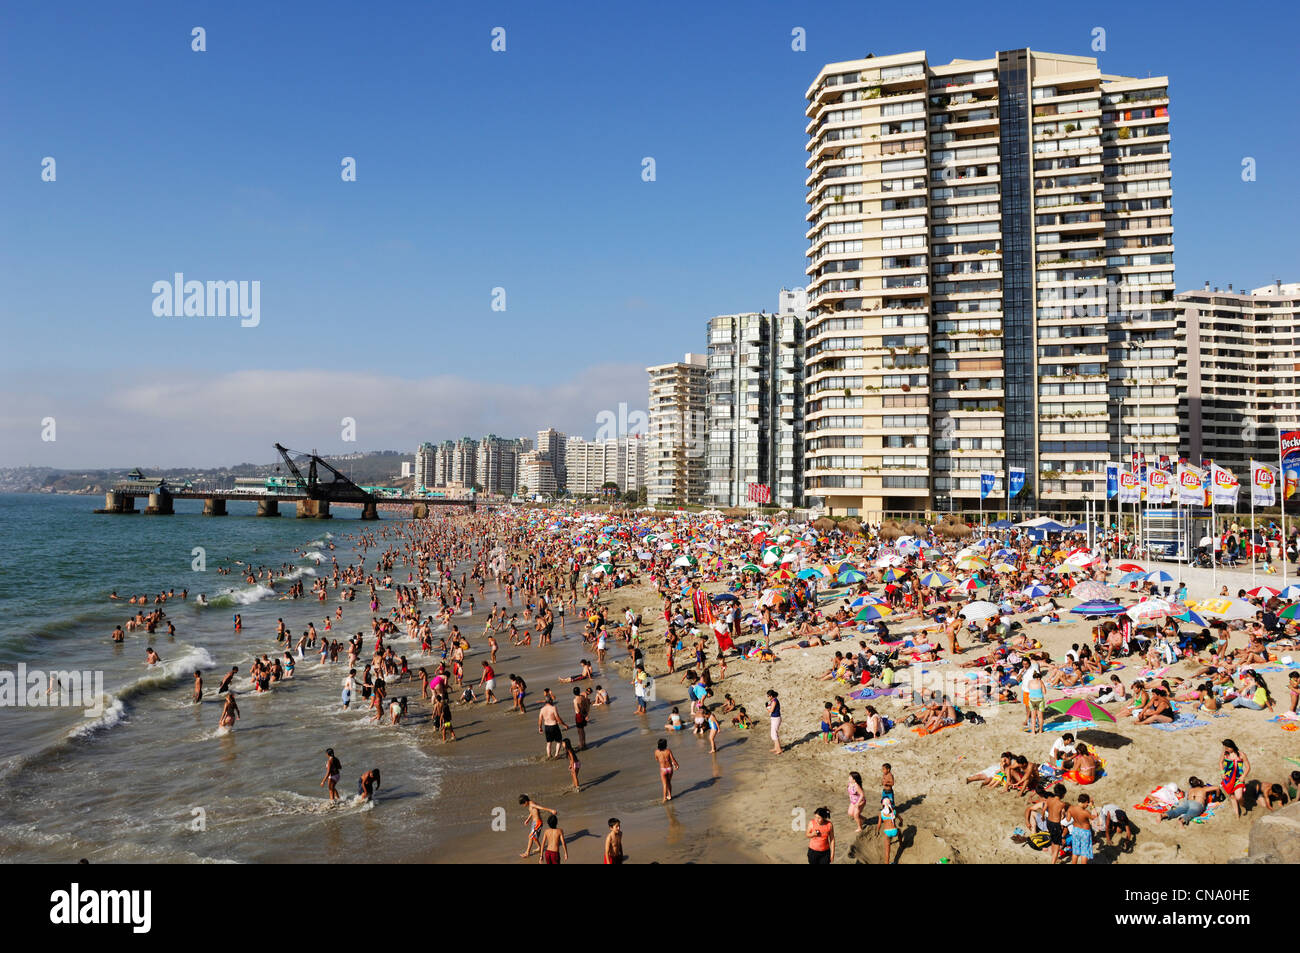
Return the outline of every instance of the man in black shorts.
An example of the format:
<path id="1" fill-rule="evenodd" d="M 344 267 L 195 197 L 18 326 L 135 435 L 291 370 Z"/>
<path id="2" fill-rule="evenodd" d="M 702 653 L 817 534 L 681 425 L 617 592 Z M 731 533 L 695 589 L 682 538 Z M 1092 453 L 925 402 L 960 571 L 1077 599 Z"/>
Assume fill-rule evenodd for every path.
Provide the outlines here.
<path id="1" fill-rule="evenodd" d="M 563 721 L 552 697 L 547 693 L 546 700 L 539 711 L 538 722 L 539 733 L 544 733 L 546 742 L 547 759 L 558 757 L 563 747 L 563 739 L 562 730 L 568 727 Z M 552 745 L 556 750 L 552 754 Z"/>

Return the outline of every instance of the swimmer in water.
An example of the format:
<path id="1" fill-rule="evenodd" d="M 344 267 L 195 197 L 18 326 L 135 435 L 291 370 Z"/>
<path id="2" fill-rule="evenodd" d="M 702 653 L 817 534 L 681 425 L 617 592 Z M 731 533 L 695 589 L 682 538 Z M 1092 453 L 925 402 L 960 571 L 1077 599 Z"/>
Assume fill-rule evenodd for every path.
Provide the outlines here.
<path id="1" fill-rule="evenodd" d="M 194 688 L 193 701 L 196 705 L 201 702 L 203 688 L 202 683 L 202 679 L 200 671 L 196 669 L 193 674 L 194 676 Z"/>
<path id="2" fill-rule="evenodd" d="M 378 790 L 381 782 L 380 771 L 378 768 L 374 768 L 362 775 L 358 782 L 358 794 L 362 801 L 370 801 L 374 800 L 374 792 Z"/>
<path id="3" fill-rule="evenodd" d="M 228 693 L 226 696 L 218 727 L 233 727 L 235 721 L 240 718 L 240 714 L 234 693 Z"/>
<path id="4" fill-rule="evenodd" d="M 151 646 L 146 653 L 147 665 L 151 666 L 160 663 L 162 660 Z"/>

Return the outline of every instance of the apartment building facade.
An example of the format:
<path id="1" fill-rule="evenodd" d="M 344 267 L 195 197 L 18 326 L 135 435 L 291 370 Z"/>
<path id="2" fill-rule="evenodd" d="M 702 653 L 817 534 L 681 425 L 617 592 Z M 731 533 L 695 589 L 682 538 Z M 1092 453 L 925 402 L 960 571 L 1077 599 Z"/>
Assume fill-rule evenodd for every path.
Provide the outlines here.
<path id="1" fill-rule="evenodd" d="M 650 504 L 679 505 L 703 502 L 706 489 L 704 458 L 707 439 L 706 413 L 707 355 L 687 353 L 683 361 L 646 368 L 649 378 L 646 466 L 647 499 Z"/>
<path id="2" fill-rule="evenodd" d="M 1179 403 L 1182 454 L 1198 465 L 1206 458 L 1232 470 L 1244 484 L 1251 459 L 1277 465 L 1280 432 L 1300 429 L 1300 284 L 1278 282 L 1248 291 L 1211 289 L 1208 282 L 1203 290 L 1178 293 Z"/>
<path id="3" fill-rule="evenodd" d="M 808 310 L 805 290 L 781 290 L 777 311 L 715 316 L 708 324 L 706 500 L 716 506 L 758 506 L 748 498 L 750 484 L 766 488 L 770 504 L 788 507 L 802 504 L 803 406 L 803 329 Z"/>
<path id="4" fill-rule="evenodd" d="M 834 513 L 864 514 L 976 508 L 982 471 L 996 474 L 994 500 L 1004 499 L 1007 467 L 1024 467 L 1027 483 L 1015 506 L 1067 509 L 1105 498 L 1105 463 L 1139 447 L 1148 456 L 1175 453 L 1178 443 L 1168 79 L 1103 75 L 1092 58 L 1019 50 L 935 66 L 920 52 L 828 64 L 807 91 L 808 315 L 805 348 L 805 494 Z"/>
<path id="5" fill-rule="evenodd" d="M 555 483 L 558 490 L 564 490 L 567 484 L 566 469 L 566 435 L 552 428 L 544 430 L 538 430 L 537 437 L 536 450 L 544 455 L 550 460 Z"/>
<path id="6" fill-rule="evenodd" d="M 608 482 L 616 484 L 620 493 L 636 492 L 645 485 L 646 439 L 638 434 L 629 436 L 590 441 L 580 437 L 568 437 L 566 444 L 566 463 L 569 493 L 575 496 L 597 495 Z"/>

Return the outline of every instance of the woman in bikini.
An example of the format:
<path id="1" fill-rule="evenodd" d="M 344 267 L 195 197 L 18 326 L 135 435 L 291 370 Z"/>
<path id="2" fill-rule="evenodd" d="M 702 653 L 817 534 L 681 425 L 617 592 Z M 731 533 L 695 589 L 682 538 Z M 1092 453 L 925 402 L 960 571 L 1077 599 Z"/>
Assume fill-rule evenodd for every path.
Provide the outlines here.
<path id="1" fill-rule="evenodd" d="M 859 833 L 863 830 L 862 811 L 865 804 L 865 793 L 860 773 L 852 770 L 849 774 L 850 780 L 847 786 L 847 793 L 849 801 L 848 815 L 856 824 L 856 828 Z"/>
<path id="2" fill-rule="evenodd" d="M 1223 750 L 1221 761 L 1221 787 L 1227 797 L 1233 804 L 1236 816 L 1240 817 L 1246 788 L 1245 779 L 1251 770 L 1248 758 L 1242 753 L 1230 738 L 1222 741 Z"/>
<path id="3" fill-rule="evenodd" d="M 671 782 L 674 771 L 680 767 L 668 746 L 666 739 L 659 739 L 654 755 L 660 769 L 662 790 L 663 797 L 661 803 L 672 799 Z"/>

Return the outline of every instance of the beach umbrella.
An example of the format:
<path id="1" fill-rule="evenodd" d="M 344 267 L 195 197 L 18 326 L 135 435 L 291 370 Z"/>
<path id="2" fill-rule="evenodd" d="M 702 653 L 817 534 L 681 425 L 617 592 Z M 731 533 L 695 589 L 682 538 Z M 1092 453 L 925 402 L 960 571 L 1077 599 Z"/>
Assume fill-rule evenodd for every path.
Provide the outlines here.
<path id="1" fill-rule="evenodd" d="M 1046 706 L 1048 710 L 1066 715 L 1076 720 L 1115 722 L 1116 720 L 1111 713 L 1093 701 L 1085 698 L 1070 698 L 1066 697 L 1052 702 Z"/>
<path id="2" fill-rule="evenodd" d="M 978 556 L 969 555 L 959 557 L 956 561 L 956 566 L 961 569 L 968 570 L 988 567 L 989 563 L 988 560 Z"/>
<path id="3" fill-rule="evenodd" d="M 1124 611 L 1124 607 L 1119 603 L 1103 600 L 1096 600 L 1081 604 L 1070 610 L 1069 613 L 1087 616 L 1096 616 L 1115 615 Z"/>
<path id="4" fill-rule="evenodd" d="M 751 572 L 757 574 L 763 574 L 763 569 L 758 566 L 751 563 L 747 563 L 741 568 L 741 572 Z"/>
<path id="5" fill-rule="evenodd" d="M 671 564 L 675 567 L 686 567 L 698 565 L 698 560 L 694 557 L 689 555 L 681 555 Z"/>
<path id="6" fill-rule="evenodd" d="M 1022 594 L 1027 597 L 1034 598 L 1049 595 L 1052 591 L 1050 587 L 1039 583 L 1029 585 L 1023 589 Z"/>
<path id="7" fill-rule="evenodd" d="M 741 600 L 734 594 L 729 592 L 723 592 L 711 596 L 712 601 L 717 602 L 737 603 Z"/>
<path id="8" fill-rule="evenodd" d="M 1203 616 L 1209 615 L 1226 620 L 1253 619 L 1257 609 L 1254 605 L 1239 599 L 1215 597 L 1197 602 L 1188 603 L 1188 607 Z"/>
<path id="9" fill-rule="evenodd" d="M 1006 562 L 996 563 L 993 567 L 994 571 L 1001 573 L 1013 572 L 1018 568 L 1014 565 Z"/>
<path id="10" fill-rule="evenodd" d="M 1151 582 L 1161 583 L 1173 581 L 1174 577 L 1164 570 L 1157 570 L 1146 574 L 1145 578 Z"/>
<path id="11" fill-rule="evenodd" d="M 1146 580 L 1147 576 L 1146 572 L 1139 572 L 1135 571 L 1126 573 L 1119 578 L 1118 584 L 1127 584 Z"/>
<path id="12" fill-rule="evenodd" d="M 866 578 L 864 574 L 856 570 L 848 570 L 840 573 L 837 579 L 837 583 L 841 585 L 846 585 L 865 581 Z"/>
<path id="13" fill-rule="evenodd" d="M 863 606 L 854 617 L 855 621 L 875 621 L 881 619 L 890 611 L 889 607 L 882 605 L 877 606 Z"/>
<path id="14" fill-rule="evenodd" d="M 1083 601 L 1107 599 L 1110 594 L 1109 587 L 1103 583 L 1092 580 L 1087 580 L 1076 585 L 1072 590 L 1071 595 Z"/>
<path id="15" fill-rule="evenodd" d="M 597 558 L 603 561 L 608 561 L 611 559 L 612 555 L 609 550 L 606 550 L 600 553 L 599 553 Z"/>
<path id="16" fill-rule="evenodd" d="M 870 593 L 864 593 L 853 600 L 850 604 L 850 608 L 854 608 L 869 605 L 888 605 L 887 600 Z"/>
<path id="17" fill-rule="evenodd" d="M 824 570 L 815 567 L 811 567 L 799 571 L 796 575 L 801 579 L 817 579 L 826 578 L 827 574 Z"/>
<path id="18" fill-rule="evenodd" d="M 877 559 L 874 564 L 876 568 L 898 567 L 905 564 L 906 560 L 902 557 L 896 554 L 886 554 Z"/>
<path id="19" fill-rule="evenodd" d="M 839 564 L 835 571 L 837 575 L 849 571 L 857 571 L 857 567 L 852 563 L 845 561 Z"/>
<path id="20" fill-rule="evenodd" d="M 795 574 L 789 570 L 783 568 L 776 571 L 771 578 L 781 581 L 788 581 L 796 578 Z"/>
<path id="21" fill-rule="evenodd" d="M 1300 600 L 1300 585 L 1291 584 L 1286 587 L 1278 593 L 1278 598 L 1288 601 L 1293 601 Z"/>
<path id="22" fill-rule="evenodd" d="M 932 571 L 921 576 L 920 581 L 921 585 L 932 588 L 939 588 L 951 584 L 953 579 L 941 573 Z"/>
<path id="23" fill-rule="evenodd" d="M 591 575 L 595 576 L 598 575 L 603 575 L 609 571 L 602 566 L 595 566 L 591 571 Z"/>
<path id="24" fill-rule="evenodd" d="M 1280 591 L 1266 586 L 1260 586 L 1250 590 L 1247 590 L 1247 594 L 1253 597 L 1260 598 L 1266 600 L 1280 595 Z"/>
<path id="25" fill-rule="evenodd" d="M 1139 565 L 1132 563 L 1121 563 L 1114 567 L 1114 568 L 1122 572 L 1133 572 L 1145 574 L 1147 571 Z"/>
<path id="26" fill-rule="evenodd" d="M 784 601 L 786 597 L 784 590 L 778 589 L 766 589 L 762 594 L 759 600 L 759 605 L 771 607 Z"/>
<path id="27" fill-rule="evenodd" d="M 1188 608 L 1187 612 L 1172 617 L 1178 620 L 1186 622 L 1192 625 L 1203 627 L 1208 627 L 1208 622 L 1195 612 Z"/>
<path id="28" fill-rule="evenodd" d="M 1293 621 L 1297 619 L 1300 614 L 1300 602 L 1286 607 L 1278 613 L 1279 617 Z"/>
<path id="29" fill-rule="evenodd" d="M 882 574 L 882 579 L 887 582 L 895 582 L 905 577 L 905 572 L 899 572 L 897 569 L 891 568 L 885 570 Z"/>
<path id="30" fill-rule="evenodd" d="M 953 588 L 963 589 L 968 591 L 972 591 L 981 588 L 986 587 L 987 583 L 975 577 L 972 577 L 968 579 L 959 581 Z"/>
<path id="31" fill-rule="evenodd" d="M 1125 612 L 1133 621 L 1150 620 L 1178 614 L 1185 611 L 1185 607 L 1178 606 L 1163 599 L 1145 599 L 1129 607 Z"/>
<path id="32" fill-rule="evenodd" d="M 970 620 L 983 620 L 998 615 L 1000 610 L 996 604 L 986 601 L 975 601 L 959 610 L 960 615 Z"/>

